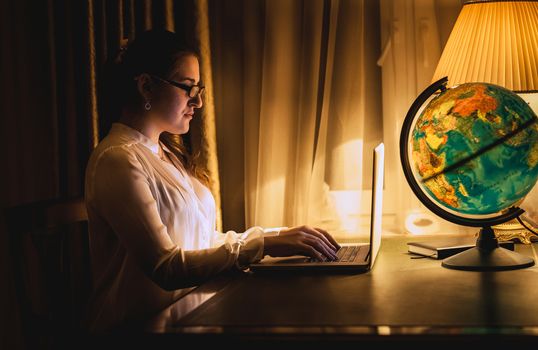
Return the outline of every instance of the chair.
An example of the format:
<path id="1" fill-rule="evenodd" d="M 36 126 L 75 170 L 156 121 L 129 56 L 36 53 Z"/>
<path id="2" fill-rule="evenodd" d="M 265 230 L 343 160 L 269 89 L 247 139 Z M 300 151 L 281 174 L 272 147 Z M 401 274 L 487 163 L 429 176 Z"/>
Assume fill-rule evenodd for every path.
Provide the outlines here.
<path id="1" fill-rule="evenodd" d="M 5 209 L 5 219 L 9 242 L 15 287 L 20 308 L 24 341 L 31 348 L 38 347 L 56 347 L 59 338 L 66 334 L 71 336 L 79 331 L 91 285 L 87 222 L 87 211 L 82 197 L 63 199 L 56 199 L 21 205 Z"/>

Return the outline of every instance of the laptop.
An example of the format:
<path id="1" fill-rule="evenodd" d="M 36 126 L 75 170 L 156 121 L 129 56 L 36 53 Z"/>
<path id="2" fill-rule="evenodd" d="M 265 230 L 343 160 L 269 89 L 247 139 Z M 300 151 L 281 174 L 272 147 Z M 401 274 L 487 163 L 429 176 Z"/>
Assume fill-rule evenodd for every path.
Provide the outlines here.
<path id="1" fill-rule="evenodd" d="M 381 244 L 382 222 L 383 185 L 384 181 L 384 144 L 381 143 L 375 147 L 373 154 L 373 165 L 372 188 L 371 209 L 369 243 L 364 243 L 342 244 L 341 249 L 337 252 L 338 260 L 334 261 L 320 261 L 304 256 L 298 255 L 287 257 L 274 257 L 266 256 L 260 262 L 251 264 L 249 268 L 253 271 L 288 271 L 292 270 L 317 271 L 332 271 L 365 272 L 371 270 L 375 262 Z"/>

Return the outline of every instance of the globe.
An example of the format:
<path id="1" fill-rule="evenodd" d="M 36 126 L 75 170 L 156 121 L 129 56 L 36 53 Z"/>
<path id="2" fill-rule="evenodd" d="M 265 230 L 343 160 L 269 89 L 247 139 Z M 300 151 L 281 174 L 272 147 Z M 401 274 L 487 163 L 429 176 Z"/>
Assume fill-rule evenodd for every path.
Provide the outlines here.
<path id="1" fill-rule="evenodd" d="M 512 91 L 494 84 L 475 82 L 446 88 L 446 77 L 430 85 L 413 103 L 403 123 L 400 138 L 400 156 L 405 176 L 413 192 L 426 207 L 439 216 L 457 224 L 481 227 L 475 248 L 444 260 L 443 267 L 468 270 L 502 270 L 528 267 L 534 264 L 533 260 L 498 247 L 498 242 L 491 227 L 519 217 L 524 211 L 518 206 L 538 181 L 538 117 L 524 100 Z"/>
<path id="2" fill-rule="evenodd" d="M 499 213 L 520 201 L 533 187 L 538 179 L 538 125 L 536 115 L 526 102 L 515 93 L 500 86 L 486 83 L 466 83 L 445 90 L 431 100 L 413 122 L 407 146 L 413 173 L 421 189 L 437 205 L 456 214 L 481 215 Z"/>

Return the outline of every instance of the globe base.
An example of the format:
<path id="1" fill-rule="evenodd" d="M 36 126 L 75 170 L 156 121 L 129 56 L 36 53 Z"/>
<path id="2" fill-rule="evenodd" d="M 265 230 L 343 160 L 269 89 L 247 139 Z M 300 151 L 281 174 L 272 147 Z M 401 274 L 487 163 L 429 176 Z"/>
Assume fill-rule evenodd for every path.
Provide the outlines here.
<path id="1" fill-rule="evenodd" d="M 463 252 L 457 254 L 442 261 L 442 266 L 446 268 L 453 269 L 471 271 L 493 271 L 512 270 L 526 268 L 534 265 L 535 261 L 531 258 L 507 249 L 499 247 L 498 241 L 492 228 L 488 226 L 482 228 L 477 239 L 476 246 Z"/>

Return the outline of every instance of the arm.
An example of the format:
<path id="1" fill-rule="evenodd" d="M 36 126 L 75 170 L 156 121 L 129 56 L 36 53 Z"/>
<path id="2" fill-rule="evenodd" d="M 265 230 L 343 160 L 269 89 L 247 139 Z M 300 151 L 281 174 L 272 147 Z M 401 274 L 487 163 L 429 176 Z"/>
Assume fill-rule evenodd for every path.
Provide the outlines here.
<path id="1" fill-rule="evenodd" d="M 102 155 L 97 165 L 93 181 L 92 205 L 96 208 L 99 214 L 107 221 L 130 256 L 144 272 L 147 276 L 164 289 L 170 290 L 195 285 L 208 278 L 233 265 L 237 258 L 233 253 L 232 245 L 224 245 L 210 249 L 194 251 L 184 251 L 172 242 L 166 228 L 160 217 L 157 203 L 150 189 L 150 181 L 135 153 L 123 148 L 116 148 L 108 151 Z"/>
<path id="2" fill-rule="evenodd" d="M 229 231 L 225 234 L 215 231 L 212 242 L 212 246 L 218 246 L 228 241 L 232 244 L 238 244 L 238 265 L 244 267 L 253 262 L 259 261 L 266 255 L 278 257 L 279 256 L 306 255 L 321 260 L 333 260 L 337 259 L 336 252 L 340 247 L 328 232 L 322 229 L 304 225 L 290 228 L 282 227 L 264 229 L 257 226 L 250 228 L 242 234 L 237 233 L 233 231 Z"/>

